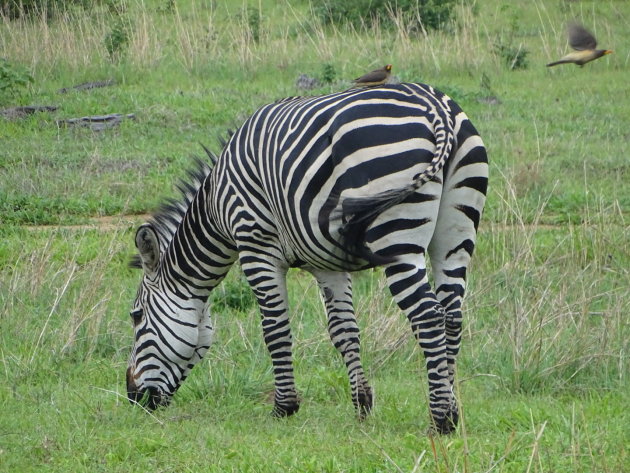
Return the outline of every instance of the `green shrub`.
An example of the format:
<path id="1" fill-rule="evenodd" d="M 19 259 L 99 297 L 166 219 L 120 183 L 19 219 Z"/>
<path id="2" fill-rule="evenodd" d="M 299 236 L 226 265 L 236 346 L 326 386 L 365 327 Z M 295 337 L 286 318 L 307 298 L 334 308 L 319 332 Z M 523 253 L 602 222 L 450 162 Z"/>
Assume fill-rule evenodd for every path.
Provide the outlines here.
<path id="1" fill-rule="evenodd" d="M 517 42 L 517 38 L 522 35 L 521 30 L 521 20 L 517 10 L 514 9 L 512 5 L 506 4 L 499 9 L 509 20 L 509 25 L 501 34 L 494 43 L 494 53 L 501 57 L 510 70 L 525 69 L 529 66 L 527 58 L 529 51 L 525 48 L 521 42 Z"/>
<path id="2" fill-rule="evenodd" d="M 129 32 L 130 26 L 128 22 L 121 18 L 119 18 L 114 24 L 109 33 L 104 37 L 104 42 L 111 61 L 115 61 L 121 56 L 129 40 Z"/>
<path id="3" fill-rule="evenodd" d="M 2 14 L 10 19 L 16 19 L 23 16 L 29 16 L 36 15 L 49 10 L 53 2 L 52 0 L 8 0 L 2 2 L 1 6 Z"/>
<path id="4" fill-rule="evenodd" d="M 24 67 L 17 64 L 14 64 L 3 58 L 0 58 L 0 100 L 6 97 L 14 96 L 20 92 L 18 91 L 34 81 L 29 71 Z"/>
<path id="5" fill-rule="evenodd" d="M 162 5 L 159 5 L 156 10 L 159 13 L 169 14 L 175 12 L 176 8 L 176 5 L 175 0 L 163 0 Z"/>
<path id="6" fill-rule="evenodd" d="M 77 6 L 82 7 L 92 7 L 94 2 L 89 0 L 5 0 L 0 3 L 0 10 L 4 16 L 12 20 L 23 17 L 30 17 L 44 15 L 48 18 L 52 17 L 55 11 L 62 10 Z"/>
<path id="7" fill-rule="evenodd" d="M 396 24 L 393 16 L 400 16 L 405 20 L 405 24 L 412 30 L 433 29 L 440 29 L 449 22 L 453 15 L 453 11 L 457 0 L 325 0 L 313 7 L 314 11 L 324 24 L 331 24 L 340 25 L 349 24 L 356 27 L 371 26 L 376 23 L 388 28 L 393 28 Z"/>
<path id="8" fill-rule="evenodd" d="M 327 63 L 323 65 L 323 67 L 321 77 L 321 81 L 326 84 L 332 84 L 336 79 L 336 70 L 333 64 Z"/>
<path id="9" fill-rule="evenodd" d="M 115 16 L 121 16 L 127 12 L 127 0 L 100 0 L 105 6 L 110 13 Z"/>
<path id="10" fill-rule="evenodd" d="M 529 51 L 520 44 L 516 46 L 510 43 L 508 44 L 501 42 L 497 42 L 494 46 L 494 52 L 503 59 L 508 68 L 512 70 L 519 69 L 526 69 L 529 64 L 527 58 Z"/>
<path id="11" fill-rule="evenodd" d="M 250 35 L 250 39 L 257 43 L 260 41 L 262 16 L 260 10 L 255 7 L 244 7 L 241 12 L 238 16 L 243 25 L 247 25 L 246 32 Z"/>

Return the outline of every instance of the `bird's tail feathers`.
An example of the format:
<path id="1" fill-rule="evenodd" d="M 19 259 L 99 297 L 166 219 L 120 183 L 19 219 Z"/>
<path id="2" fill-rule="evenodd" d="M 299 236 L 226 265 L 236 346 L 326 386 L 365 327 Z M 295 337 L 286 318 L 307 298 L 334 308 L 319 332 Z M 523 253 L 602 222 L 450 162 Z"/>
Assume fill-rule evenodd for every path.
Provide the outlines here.
<path id="1" fill-rule="evenodd" d="M 556 61 L 546 64 L 546 67 L 550 67 L 555 66 L 560 64 L 564 64 L 569 63 L 569 61 L 563 60 L 559 60 L 557 61 Z"/>

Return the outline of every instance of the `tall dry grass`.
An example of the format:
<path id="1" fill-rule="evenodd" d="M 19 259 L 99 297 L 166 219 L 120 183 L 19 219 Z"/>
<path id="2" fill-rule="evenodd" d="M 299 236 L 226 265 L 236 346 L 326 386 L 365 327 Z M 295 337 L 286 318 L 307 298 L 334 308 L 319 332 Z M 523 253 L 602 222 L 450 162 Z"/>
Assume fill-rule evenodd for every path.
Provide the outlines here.
<path id="1" fill-rule="evenodd" d="M 610 223 L 624 220 L 619 208 L 588 208 L 581 225 L 541 225 L 540 220 L 545 213 L 546 201 L 541 202 L 532 221 L 529 213 L 523 208 L 514 181 L 503 175 L 506 190 L 502 197 L 503 222 L 487 225 L 480 235 L 480 248 L 475 259 L 472 275 L 473 282 L 466 313 L 469 319 L 467 335 L 471 364 L 499 376 L 502 384 L 514 391 L 611 389 L 627 381 L 628 325 L 623 319 L 630 308 L 628 293 L 630 278 L 627 263 L 630 253 L 630 230 L 625 224 Z"/>
<path id="2" fill-rule="evenodd" d="M 5 359 L 9 358 L 22 369 L 30 371 L 53 360 L 60 362 L 69 357 L 78 360 L 90 360 L 93 356 L 116 357 L 121 349 L 121 340 L 128 339 L 129 331 L 124 315 L 132 289 L 119 274 L 127 250 L 126 239 L 122 236 L 126 230 L 119 229 L 112 231 L 59 229 L 55 230 L 38 230 L 46 233 L 46 238 L 28 239 L 29 243 L 16 251 L 14 263 L 4 267 L 0 273 L 0 298 L 2 326 L 2 343 Z"/>
<path id="3" fill-rule="evenodd" d="M 120 14 L 97 6 L 90 11 L 76 10 L 58 13 L 52 21 L 43 15 L 33 20 L 10 20 L 6 17 L 0 18 L 0 29 L 3 39 L 0 43 L 0 55 L 28 66 L 35 76 L 47 76 L 55 71 L 106 68 L 119 61 L 140 68 L 153 68 L 163 63 L 176 63 L 187 71 L 219 65 L 248 69 L 265 65 L 282 68 L 288 65 L 332 63 L 340 67 L 340 76 L 349 77 L 383 61 L 392 62 L 400 69 L 429 67 L 439 72 L 442 67 L 475 68 L 486 62 L 496 60 L 483 44 L 487 41 L 482 29 L 476 27 L 477 18 L 465 3 L 458 8 L 458 21 L 450 29 L 440 32 L 413 31 L 403 18 L 392 11 L 392 18 L 397 26 L 393 31 L 377 26 L 370 29 L 323 27 L 312 11 L 287 2 L 286 5 L 253 9 L 231 7 L 213 8 L 194 1 L 186 8 L 175 7 L 172 12 L 157 14 L 143 2 L 130 3 L 126 11 Z M 112 61 L 105 46 L 105 38 L 120 21 L 125 25 L 129 41 L 121 48 L 121 54 Z M 460 54 L 451 54 L 455 48 Z"/>

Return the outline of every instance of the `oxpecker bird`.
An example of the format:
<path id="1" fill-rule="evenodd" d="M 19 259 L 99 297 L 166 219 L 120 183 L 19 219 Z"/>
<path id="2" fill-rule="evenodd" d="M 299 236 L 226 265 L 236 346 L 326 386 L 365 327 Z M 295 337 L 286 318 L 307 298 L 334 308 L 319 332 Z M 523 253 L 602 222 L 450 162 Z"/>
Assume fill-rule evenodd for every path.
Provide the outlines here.
<path id="1" fill-rule="evenodd" d="M 604 49 L 596 49 L 597 45 L 597 41 L 593 34 L 587 30 L 582 25 L 575 23 L 568 24 L 569 44 L 575 51 L 566 55 L 557 61 L 547 64 L 547 68 L 555 65 L 572 63 L 581 66 L 591 61 L 613 52 L 612 50 Z"/>
<path id="2" fill-rule="evenodd" d="M 374 70 L 352 81 L 356 87 L 370 87 L 382 85 L 388 81 L 391 74 L 392 66 L 390 63 L 382 68 Z"/>

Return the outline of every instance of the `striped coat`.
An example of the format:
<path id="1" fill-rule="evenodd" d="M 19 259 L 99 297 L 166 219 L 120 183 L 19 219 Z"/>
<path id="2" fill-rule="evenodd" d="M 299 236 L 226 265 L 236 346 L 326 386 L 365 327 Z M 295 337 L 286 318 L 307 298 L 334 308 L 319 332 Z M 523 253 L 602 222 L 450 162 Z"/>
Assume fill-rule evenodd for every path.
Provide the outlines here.
<path id="1" fill-rule="evenodd" d="M 467 271 L 486 194 L 488 164 L 484 144 L 467 117 L 455 102 L 426 84 L 399 84 L 314 97 L 290 98 L 260 108 L 230 138 L 212 169 L 201 166 L 181 188 L 183 197 L 164 206 L 136 233 L 137 263 L 145 270 L 132 310 L 135 338 L 127 372 L 127 390 L 131 401 L 143 400 L 150 407 L 167 404 L 190 370 L 200 360 L 210 344 L 212 328 L 206 304 L 210 293 L 237 259 L 260 305 L 264 338 L 273 362 L 275 386 L 274 415 L 292 415 L 299 407 L 293 374 L 290 331 L 285 278 L 288 267 L 300 267 L 316 277 L 328 316 L 330 337 L 347 365 L 353 402 L 362 417 L 372 408 L 372 392 L 361 365 L 358 329 L 353 308 L 350 272 L 383 265 L 391 294 L 407 316 L 427 363 L 432 424 L 440 432 L 450 432 L 457 424 L 458 412 L 453 390 L 455 361 L 461 338 L 461 309 Z M 431 258 L 434 286 L 429 283 L 426 259 Z"/>

